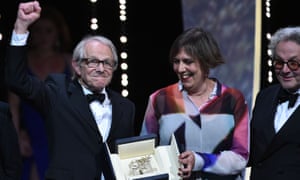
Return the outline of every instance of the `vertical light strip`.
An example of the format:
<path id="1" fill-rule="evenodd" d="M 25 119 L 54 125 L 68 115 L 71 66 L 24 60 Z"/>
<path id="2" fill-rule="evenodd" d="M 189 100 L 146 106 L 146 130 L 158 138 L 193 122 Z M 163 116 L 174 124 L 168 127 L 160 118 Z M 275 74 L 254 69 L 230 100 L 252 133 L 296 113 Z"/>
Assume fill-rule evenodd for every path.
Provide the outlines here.
<path id="1" fill-rule="evenodd" d="M 3 35 L 1 31 L 0 33 L 0 43 L 2 41 L 3 37 Z M 0 22 L 2 20 L 2 16 L 0 12 Z"/>
<path id="2" fill-rule="evenodd" d="M 270 85 L 273 81 L 273 79 L 272 64 L 271 55 L 272 55 L 270 50 L 269 49 L 267 50 L 268 58 L 267 64 L 268 68 L 268 73 L 267 80 Z M 265 9 L 266 7 L 265 12 L 266 12 L 265 15 L 267 22 L 266 20 L 266 24 L 270 25 L 271 15 L 271 0 L 266 0 L 265 3 Z M 270 26 L 267 26 L 265 37 L 265 39 L 266 37 L 268 44 L 271 37 Z"/>
<path id="3" fill-rule="evenodd" d="M 120 32 L 120 37 L 119 37 L 121 45 L 120 48 L 120 67 L 122 72 L 121 73 L 121 87 L 122 85 L 121 92 L 122 96 L 127 97 L 129 94 L 128 88 L 127 87 L 129 82 L 128 77 L 128 66 L 127 57 L 128 59 L 127 45 L 128 39 L 126 29 L 127 18 L 126 5 L 126 0 L 119 0 L 119 7 L 120 17 L 119 15 L 121 29 Z"/>
<path id="4" fill-rule="evenodd" d="M 97 17 L 97 0 L 90 0 L 91 4 L 91 14 L 90 25 L 90 29 L 94 32 L 96 32 L 97 31 L 99 27 L 98 23 L 99 21 Z"/>
<path id="5" fill-rule="evenodd" d="M 254 104 L 256 96 L 260 88 L 260 79 L 261 71 L 261 44 L 262 20 L 262 13 L 261 0 L 256 0 L 255 9 L 255 36 L 254 51 L 255 49 L 254 56 L 254 62 L 253 81 L 252 102 L 252 109 Z"/>

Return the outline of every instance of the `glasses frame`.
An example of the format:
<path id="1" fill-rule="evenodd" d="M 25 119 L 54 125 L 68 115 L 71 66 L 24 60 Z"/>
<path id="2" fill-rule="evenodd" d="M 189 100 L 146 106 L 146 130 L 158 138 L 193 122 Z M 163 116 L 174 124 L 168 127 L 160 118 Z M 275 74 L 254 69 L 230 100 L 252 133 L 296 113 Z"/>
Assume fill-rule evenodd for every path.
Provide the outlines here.
<path id="1" fill-rule="evenodd" d="M 112 60 L 107 59 L 101 60 L 100 60 L 96 58 L 81 58 L 81 60 L 85 62 L 88 68 L 97 68 L 102 62 L 103 68 L 108 69 L 114 69 L 116 66 L 116 62 L 115 62 Z"/>
<path id="2" fill-rule="evenodd" d="M 284 61 L 280 59 L 274 59 L 273 62 L 273 66 L 276 71 L 276 69 L 279 70 L 283 69 L 284 65 L 286 64 L 290 70 L 294 71 L 298 70 L 300 66 L 300 62 L 296 61 L 298 60 L 291 59 L 287 61 Z M 276 67 L 276 65 L 279 66 L 281 67 Z M 294 66 L 296 67 L 293 67 Z"/>

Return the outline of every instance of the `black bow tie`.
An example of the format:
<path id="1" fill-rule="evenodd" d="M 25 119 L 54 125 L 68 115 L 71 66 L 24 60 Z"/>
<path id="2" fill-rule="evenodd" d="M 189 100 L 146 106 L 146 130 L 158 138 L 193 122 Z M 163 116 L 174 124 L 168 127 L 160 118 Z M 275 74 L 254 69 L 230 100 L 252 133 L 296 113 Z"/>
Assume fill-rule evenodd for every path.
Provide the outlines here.
<path id="1" fill-rule="evenodd" d="M 284 90 L 283 90 L 279 93 L 278 98 L 278 102 L 279 104 L 283 103 L 287 101 L 289 101 L 288 108 L 290 108 L 294 106 L 299 95 L 298 93 L 293 94 L 288 92 Z"/>
<path id="2" fill-rule="evenodd" d="M 102 93 L 96 93 L 92 94 L 87 94 L 86 96 L 89 103 L 90 103 L 95 100 L 99 101 L 101 104 L 102 104 L 105 99 L 105 95 Z"/>

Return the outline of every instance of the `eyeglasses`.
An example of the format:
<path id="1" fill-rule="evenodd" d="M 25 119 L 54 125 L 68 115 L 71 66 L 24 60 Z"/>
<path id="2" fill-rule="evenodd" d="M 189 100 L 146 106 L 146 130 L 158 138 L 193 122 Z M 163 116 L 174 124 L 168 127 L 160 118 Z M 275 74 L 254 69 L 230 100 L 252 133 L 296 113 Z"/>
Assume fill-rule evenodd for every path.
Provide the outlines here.
<path id="1" fill-rule="evenodd" d="M 288 64 L 287 65 L 290 70 L 295 71 L 300 67 L 300 63 L 298 61 L 294 60 L 289 60 L 286 62 L 282 60 L 278 59 L 274 59 L 273 64 L 274 68 L 280 70 L 284 67 L 284 64 Z"/>
<path id="2" fill-rule="evenodd" d="M 101 60 L 94 58 L 82 58 L 82 61 L 86 61 L 84 62 L 86 63 L 88 68 L 96 68 L 102 63 L 104 68 L 107 69 L 111 69 L 115 68 L 116 64 L 114 61 L 106 59 L 105 60 Z"/>

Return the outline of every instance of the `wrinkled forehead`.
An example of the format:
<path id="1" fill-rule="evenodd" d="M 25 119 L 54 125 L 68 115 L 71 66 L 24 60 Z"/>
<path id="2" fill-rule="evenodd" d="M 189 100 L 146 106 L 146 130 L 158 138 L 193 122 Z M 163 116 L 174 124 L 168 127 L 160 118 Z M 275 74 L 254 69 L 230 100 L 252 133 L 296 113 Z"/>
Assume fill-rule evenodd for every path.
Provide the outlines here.
<path id="1" fill-rule="evenodd" d="M 113 59 L 113 54 L 111 48 L 107 45 L 102 42 L 95 40 L 89 40 L 91 41 L 87 41 L 85 45 L 85 55 L 87 56 L 91 56 L 96 57 L 100 59 L 102 59 L 99 57 L 111 57 L 109 58 Z"/>
<path id="2" fill-rule="evenodd" d="M 288 40 L 289 41 L 282 41 L 278 43 L 275 49 L 275 57 L 280 57 L 282 59 L 289 59 L 295 57 L 293 58 L 297 57 L 300 58 L 300 46 L 297 42 Z"/>

